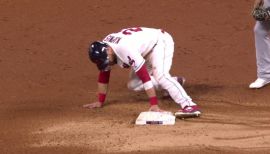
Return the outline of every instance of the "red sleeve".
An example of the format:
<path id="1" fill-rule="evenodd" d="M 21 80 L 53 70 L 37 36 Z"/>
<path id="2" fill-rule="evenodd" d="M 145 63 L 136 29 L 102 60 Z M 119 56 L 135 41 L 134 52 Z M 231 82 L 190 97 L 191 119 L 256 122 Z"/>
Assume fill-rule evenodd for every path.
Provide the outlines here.
<path id="1" fill-rule="evenodd" d="M 144 63 L 143 66 L 136 72 L 137 76 L 141 79 L 143 83 L 145 83 L 151 80 L 151 79 Z"/>
<path id="2" fill-rule="evenodd" d="M 98 79 L 98 82 L 101 83 L 105 84 L 109 83 L 110 75 L 110 71 L 100 71 Z"/>

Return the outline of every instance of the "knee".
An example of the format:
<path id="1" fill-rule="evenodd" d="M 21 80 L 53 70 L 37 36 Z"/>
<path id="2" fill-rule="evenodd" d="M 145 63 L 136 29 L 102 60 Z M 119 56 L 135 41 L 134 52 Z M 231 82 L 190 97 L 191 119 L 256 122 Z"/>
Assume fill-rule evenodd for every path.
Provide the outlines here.
<path id="1" fill-rule="evenodd" d="M 130 90 L 134 91 L 138 92 L 136 91 L 141 91 L 141 86 L 140 88 L 141 85 L 137 83 L 139 82 L 135 81 L 131 80 L 133 81 L 129 81 L 127 84 L 127 88 Z"/>
<path id="2" fill-rule="evenodd" d="M 136 88 L 134 83 L 131 81 L 130 80 L 127 84 L 127 88 L 130 90 L 134 90 Z"/>

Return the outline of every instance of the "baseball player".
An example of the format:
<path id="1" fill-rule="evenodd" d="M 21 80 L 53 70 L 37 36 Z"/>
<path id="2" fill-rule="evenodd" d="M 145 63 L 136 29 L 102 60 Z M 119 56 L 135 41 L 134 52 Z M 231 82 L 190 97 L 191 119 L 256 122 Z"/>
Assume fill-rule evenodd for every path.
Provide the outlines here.
<path id="1" fill-rule="evenodd" d="M 92 62 L 95 63 L 100 71 L 98 79 L 98 100 L 94 103 L 83 105 L 87 108 L 97 108 L 102 107 L 105 101 L 110 76 L 111 68 L 114 64 L 118 64 L 121 68 L 131 68 L 130 79 L 128 83 L 128 88 L 135 91 L 145 90 L 149 98 L 150 106 L 149 111 L 153 111 L 162 112 L 158 105 L 158 100 L 156 94 L 156 89 L 162 89 L 166 90 L 174 101 L 181 106 L 181 109 L 174 114 L 176 115 L 188 117 L 199 116 L 201 113 L 198 107 L 187 94 L 180 83 L 184 82 L 182 78 L 172 77 L 169 72 L 171 68 L 174 50 L 174 42 L 170 34 L 160 29 L 141 27 L 135 27 L 133 28 L 129 28 L 123 29 L 119 32 L 107 35 L 103 40 L 94 42 L 90 45 L 89 52 L 89 56 Z"/>
<path id="2" fill-rule="evenodd" d="M 270 83 L 270 29 L 269 10 L 266 16 L 269 16 L 262 20 L 264 21 L 256 21 L 255 28 L 254 26 L 255 40 L 256 55 L 257 65 L 257 80 L 250 84 L 248 88 L 260 88 L 264 86 L 269 83 Z M 270 0 L 255 0 L 254 5 L 254 10 L 261 7 L 268 8 L 270 7 Z"/>

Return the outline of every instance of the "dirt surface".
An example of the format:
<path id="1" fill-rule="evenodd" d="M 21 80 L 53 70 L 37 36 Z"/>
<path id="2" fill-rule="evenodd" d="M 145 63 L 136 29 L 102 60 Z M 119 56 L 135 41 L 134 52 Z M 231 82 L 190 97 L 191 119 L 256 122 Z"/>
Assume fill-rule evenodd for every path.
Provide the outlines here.
<path id="1" fill-rule="evenodd" d="M 207 153 L 269 153 L 270 147 L 270 86 L 257 90 L 248 90 L 248 84 L 256 78 L 256 66 L 253 33 L 254 20 L 249 16 L 254 0 L 180 0 L 88 0 L 54 0 L 0 0 L 0 7 L 0 144 L 0 153 L 63 153 L 67 154 L 84 153 Z M 128 91 L 125 84 L 128 79 L 128 71 L 115 67 L 112 73 L 107 103 L 103 108 L 95 110 L 83 109 L 82 105 L 96 100 L 96 84 L 98 71 L 94 65 L 89 62 L 87 51 L 89 42 L 102 39 L 108 33 L 117 31 L 123 28 L 141 26 L 162 28 L 173 35 L 175 43 L 175 55 L 171 75 L 184 75 L 187 79 L 186 92 L 198 103 L 203 113 L 200 118 L 183 120 L 177 119 L 175 126 L 135 126 L 134 122 L 140 112 L 147 110 L 149 106 L 146 94 Z M 165 109 L 174 112 L 179 108 L 172 100 L 160 99 L 160 106 Z"/>

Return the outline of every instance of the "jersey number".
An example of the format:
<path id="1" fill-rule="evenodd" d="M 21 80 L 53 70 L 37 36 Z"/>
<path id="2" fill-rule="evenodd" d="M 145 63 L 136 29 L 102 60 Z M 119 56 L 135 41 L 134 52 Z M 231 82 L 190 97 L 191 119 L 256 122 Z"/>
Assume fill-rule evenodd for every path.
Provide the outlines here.
<path id="1" fill-rule="evenodd" d="M 125 35 L 131 35 L 133 31 L 134 32 L 138 32 L 143 30 L 139 27 L 135 27 L 137 28 L 128 28 L 123 30 L 122 33 Z"/>

